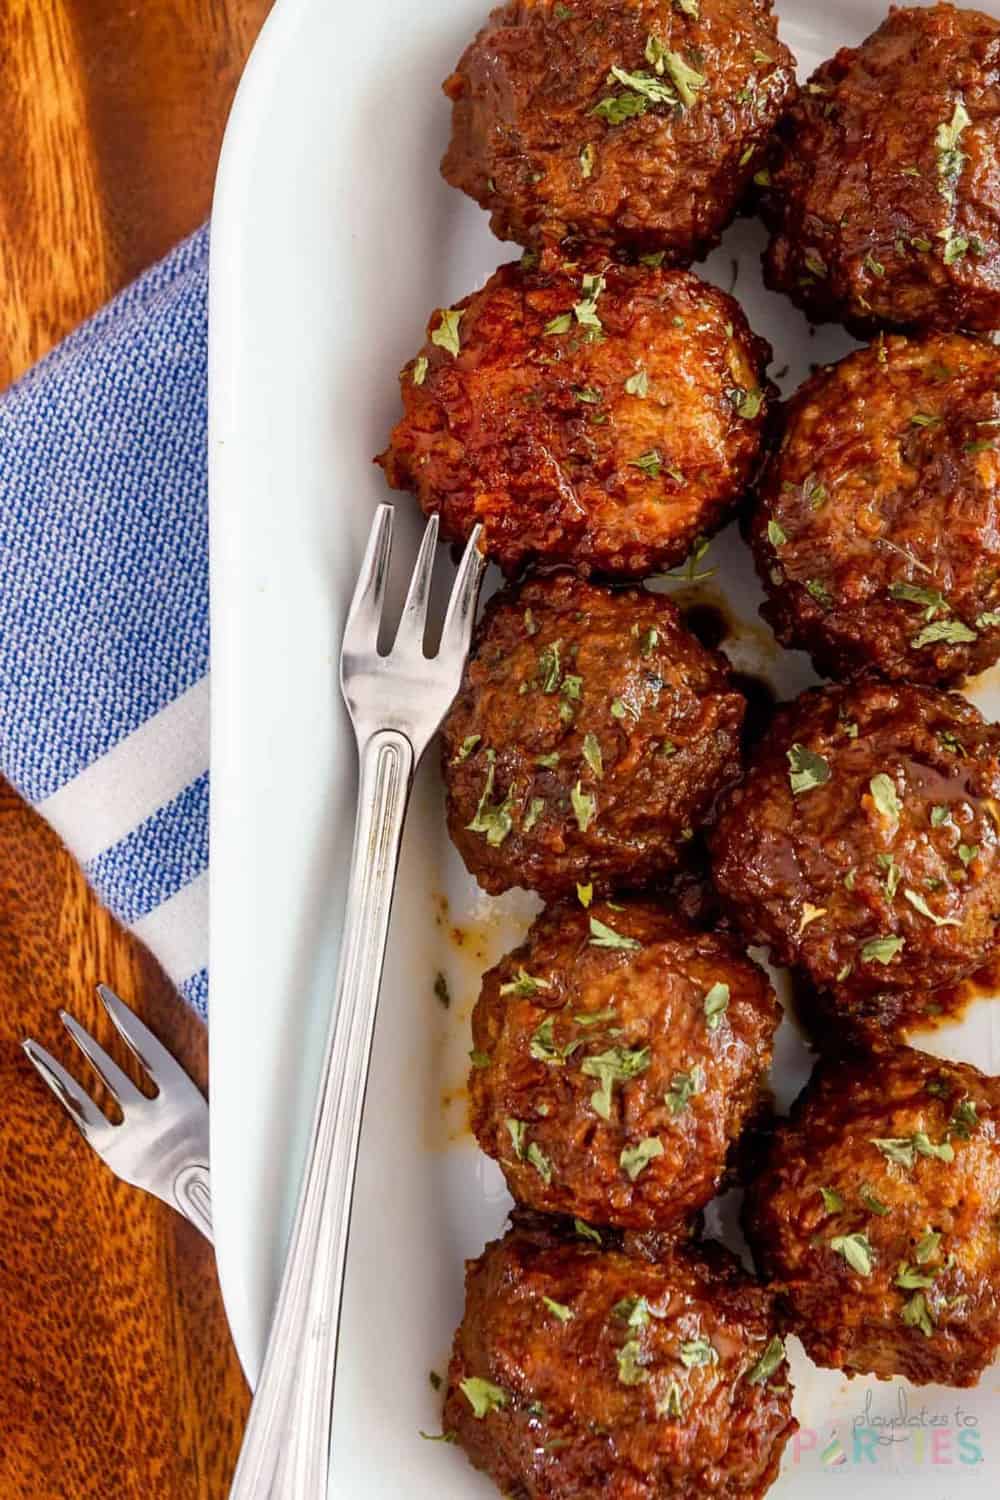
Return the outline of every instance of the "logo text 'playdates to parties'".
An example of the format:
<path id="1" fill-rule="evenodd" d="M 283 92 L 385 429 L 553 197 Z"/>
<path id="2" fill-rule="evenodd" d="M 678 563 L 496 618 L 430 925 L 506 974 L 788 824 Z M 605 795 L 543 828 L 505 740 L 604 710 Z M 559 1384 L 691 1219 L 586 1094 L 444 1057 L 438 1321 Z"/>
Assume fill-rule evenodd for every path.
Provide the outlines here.
<path id="1" fill-rule="evenodd" d="M 912 1405 L 912 1397 L 900 1387 L 896 1410 L 876 1410 L 873 1392 L 867 1391 L 863 1408 L 852 1417 L 846 1417 L 823 1430 L 803 1426 L 790 1444 L 792 1463 L 812 1467 L 838 1467 L 849 1465 L 907 1467 L 973 1465 L 985 1463 L 984 1436 L 979 1417 L 963 1407 L 960 1400 L 949 1406 Z"/>

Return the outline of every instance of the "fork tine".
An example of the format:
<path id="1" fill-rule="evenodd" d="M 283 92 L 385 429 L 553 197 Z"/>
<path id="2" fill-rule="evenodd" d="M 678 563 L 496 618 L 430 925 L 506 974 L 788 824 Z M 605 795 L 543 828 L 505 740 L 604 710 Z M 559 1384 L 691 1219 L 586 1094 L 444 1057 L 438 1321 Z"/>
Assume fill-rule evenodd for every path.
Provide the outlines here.
<path id="1" fill-rule="evenodd" d="M 198 1091 L 197 1086 L 184 1069 L 130 1008 L 107 985 L 99 984 L 97 990 L 111 1021 L 127 1046 L 159 1090 L 168 1088 L 175 1093 L 184 1088 Z"/>
<path id="2" fill-rule="evenodd" d="M 417 557 L 393 647 L 394 652 L 403 649 L 423 656 L 427 614 L 435 559 L 439 525 L 439 517 L 435 513 L 428 520 Z"/>
<path id="3" fill-rule="evenodd" d="M 343 650 L 376 650 L 389 568 L 394 510 L 390 504 L 380 504 L 376 511 L 344 630 Z"/>
<path id="4" fill-rule="evenodd" d="M 85 1029 L 66 1010 L 60 1010 L 59 1015 L 66 1029 L 118 1104 L 123 1108 L 128 1104 L 136 1104 L 148 1102 L 124 1072 Z"/>
<path id="5" fill-rule="evenodd" d="M 455 580 L 441 636 L 439 654 L 463 662 L 468 651 L 480 589 L 488 560 L 479 548 L 483 528 L 477 524 L 469 538 Z"/>
<path id="6" fill-rule="evenodd" d="M 74 1078 L 46 1049 L 32 1039 L 26 1039 L 21 1043 L 23 1051 L 42 1079 L 66 1110 L 88 1143 L 97 1150 L 96 1137 L 101 1133 L 107 1133 L 114 1128 Z"/>

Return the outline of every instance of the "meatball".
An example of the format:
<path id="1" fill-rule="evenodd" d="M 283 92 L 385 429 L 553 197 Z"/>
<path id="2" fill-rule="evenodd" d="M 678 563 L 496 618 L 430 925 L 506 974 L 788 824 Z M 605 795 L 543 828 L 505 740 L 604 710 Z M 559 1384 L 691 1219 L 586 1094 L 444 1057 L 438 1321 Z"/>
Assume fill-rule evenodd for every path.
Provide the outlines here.
<path id="1" fill-rule="evenodd" d="M 720 790 L 740 773 L 740 734 L 745 701 L 732 684 L 724 657 L 701 646 L 683 627 L 670 600 L 638 588 L 616 591 L 558 573 L 494 595 L 479 626 L 458 696 L 443 726 L 442 749 L 449 832 L 469 870 L 490 894 L 521 885 L 549 896 L 573 892 L 576 883 L 591 883 L 599 893 L 618 885 L 642 886 L 671 869 Z"/>
<path id="2" fill-rule="evenodd" d="M 510 575 L 533 563 L 565 563 L 630 579 L 682 561 L 698 538 L 721 525 L 757 470 L 771 386 L 764 380 L 770 347 L 753 335 L 736 301 L 687 272 L 617 264 L 597 255 L 572 264 L 550 254 L 534 265 L 514 263 L 501 267 L 480 291 L 432 317 L 428 344 L 400 376 L 405 413 L 380 460 L 391 487 L 414 490 L 425 513 L 440 513 L 442 538 L 462 542 L 480 521 L 487 553 Z"/>
<path id="3" fill-rule="evenodd" d="M 631 1229 L 668 1228 L 708 1203 L 725 1174 L 729 1149 L 761 1102 L 780 1010 L 768 978 L 727 939 L 684 927 L 652 903 L 556 904 L 538 917 L 525 942 L 485 975 L 472 1022 L 474 1061 L 470 1081 L 472 1125 L 482 1150 L 499 1162 L 514 1198 L 532 1208 Z"/>
<path id="4" fill-rule="evenodd" d="M 979 12 L 942 5 L 893 9 L 885 22 L 859 48 L 844 49 L 818 69 L 784 118 L 761 207 L 774 235 L 765 256 L 765 281 L 774 289 L 787 292 L 813 321 L 842 321 L 860 333 L 873 327 L 994 329 L 1000 322 L 1000 176 L 996 167 L 1000 148 L 1000 21 Z"/>
<path id="5" fill-rule="evenodd" d="M 1000 1139 L 1000 1086 L 971 1066 L 948 1063 L 903 1046 L 855 1061 L 822 1064 L 797 1102 L 790 1121 L 775 1135 L 767 1165 L 748 1193 L 745 1225 L 758 1260 L 788 1310 L 791 1327 L 816 1363 L 886 1378 L 901 1374 L 918 1384 L 973 1385 L 1000 1348 Z"/>
<path id="6" fill-rule="evenodd" d="M 665 253 L 683 265 L 708 254 L 733 216 L 794 80 L 794 58 L 779 40 L 770 0 L 637 0 L 576 0 L 572 7 L 546 0 L 512 0 L 494 11 L 443 87 L 453 102 L 453 136 L 441 168 L 446 179 L 489 211 L 496 236 L 527 245 L 566 236 Z"/>
<path id="7" fill-rule="evenodd" d="M 960 696 L 918 686 L 867 681 L 856 685 L 811 690 L 780 712 L 755 754 L 745 781 L 732 792 L 710 837 L 715 881 L 752 941 L 770 944 L 775 961 L 801 966 L 817 986 L 863 992 L 938 986 L 955 982 L 982 966 L 995 944 L 1000 911 L 1000 807 L 1000 731 Z"/>
<path id="8" fill-rule="evenodd" d="M 894 336 L 855 353 L 809 380 L 788 407 L 783 438 L 766 471 L 750 530 L 759 574 L 771 599 L 762 611 L 783 644 L 809 650 L 820 673 L 840 678 L 873 668 L 885 676 L 934 683 L 985 669 L 1000 656 L 1000 450 L 1000 352 L 992 344 L 959 335 L 933 334 L 919 341 Z"/>
<path id="9" fill-rule="evenodd" d="M 572 1240 L 538 1221 L 514 1228 L 467 1265 L 465 1315 L 454 1340 L 443 1428 L 459 1442 L 475 1466 L 488 1472 L 504 1493 L 536 1500 L 657 1500 L 703 1500 L 708 1492 L 724 1500 L 751 1500 L 764 1495 L 777 1476 L 782 1450 L 798 1426 L 791 1414 L 791 1389 L 770 1293 L 749 1277 L 721 1246 L 677 1247 L 657 1262 L 629 1255 L 586 1239 Z"/>

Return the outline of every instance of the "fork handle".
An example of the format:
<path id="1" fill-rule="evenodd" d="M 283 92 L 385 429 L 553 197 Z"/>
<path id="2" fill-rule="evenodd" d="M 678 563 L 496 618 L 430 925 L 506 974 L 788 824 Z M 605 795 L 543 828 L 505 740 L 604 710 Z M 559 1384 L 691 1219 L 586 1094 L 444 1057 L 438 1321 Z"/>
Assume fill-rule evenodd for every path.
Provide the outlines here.
<path id="1" fill-rule="evenodd" d="M 173 1182 L 173 1193 L 176 1207 L 202 1234 L 210 1243 L 214 1243 L 210 1178 L 209 1166 L 201 1163 L 187 1163 L 179 1170 Z"/>
<path id="2" fill-rule="evenodd" d="M 402 831 L 415 767 L 415 754 L 409 740 L 397 731 L 381 730 L 360 747 L 359 803 L 349 880 L 335 1002 L 327 1038 L 321 1083 L 291 1240 L 263 1366 L 229 1500 L 326 1500 L 329 1473 L 335 1364 L 359 1138 Z"/>

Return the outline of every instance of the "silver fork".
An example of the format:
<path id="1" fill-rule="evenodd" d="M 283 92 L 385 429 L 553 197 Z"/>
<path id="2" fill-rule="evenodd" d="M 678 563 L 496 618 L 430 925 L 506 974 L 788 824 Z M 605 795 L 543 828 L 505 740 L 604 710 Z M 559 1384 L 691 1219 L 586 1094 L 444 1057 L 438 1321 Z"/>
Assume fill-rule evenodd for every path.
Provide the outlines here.
<path id="1" fill-rule="evenodd" d="M 424 637 L 438 526 L 434 516 L 426 527 L 394 645 L 387 656 L 377 650 L 391 547 L 392 506 L 378 508 L 345 629 L 341 660 L 341 686 L 356 735 L 360 761 L 359 802 L 347 896 L 340 963 L 318 1099 L 291 1240 L 265 1358 L 230 1496 L 239 1500 L 326 1500 L 329 1476 L 334 1380 L 343 1284 L 361 1122 L 402 831 L 415 769 L 457 692 L 468 648 L 485 561 L 479 551 L 479 527 L 468 541 L 455 581 L 436 657 L 425 656 Z"/>
<path id="2" fill-rule="evenodd" d="M 21 1043 L 26 1055 L 92 1147 L 119 1179 L 151 1193 L 186 1216 L 211 1243 L 212 1230 L 208 1148 L 209 1140 L 208 1107 L 203 1095 L 180 1065 L 130 1009 L 104 984 L 97 991 L 115 1028 L 159 1092 L 149 1099 L 77 1020 L 63 1009 L 59 1012 L 62 1023 L 122 1111 L 122 1124 L 113 1125 L 69 1072 L 45 1048 L 30 1038 Z"/>

